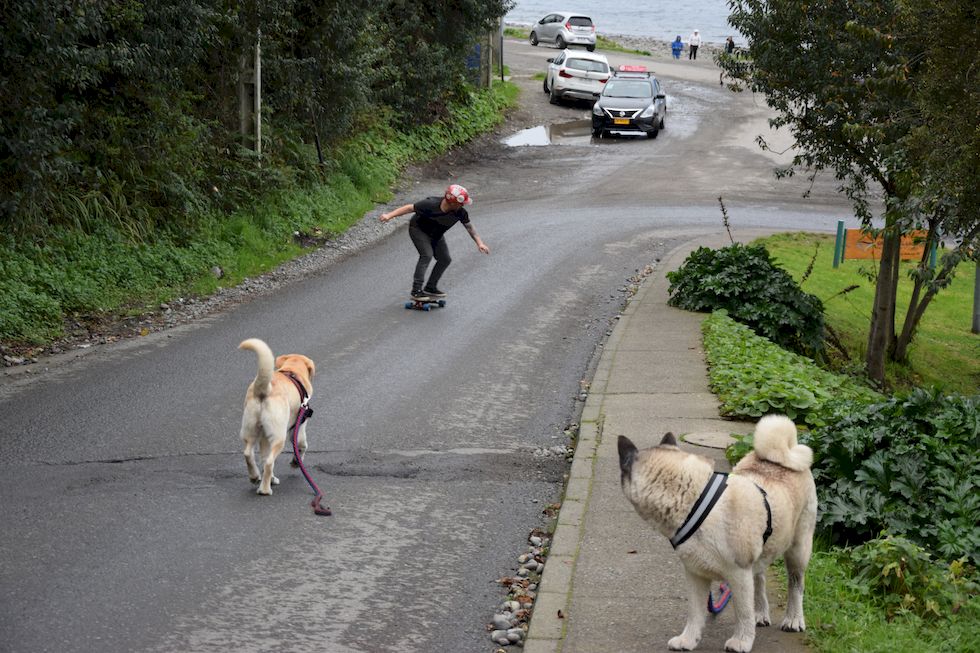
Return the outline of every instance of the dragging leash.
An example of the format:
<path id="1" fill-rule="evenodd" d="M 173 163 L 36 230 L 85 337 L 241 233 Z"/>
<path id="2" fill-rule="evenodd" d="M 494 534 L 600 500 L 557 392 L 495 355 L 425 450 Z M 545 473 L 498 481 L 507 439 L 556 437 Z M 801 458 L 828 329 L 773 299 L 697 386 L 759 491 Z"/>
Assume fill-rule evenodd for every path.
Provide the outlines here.
<path id="1" fill-rule="evenodd" d="M 731 591 L 726 583 L 721 583 L 719 589 L 719 596 L 717 601 L 714 600 L 711 592 L 709 591 L 707 606 L 708 611 L 712 614 L 718 614 L 725 608 L 731 597 Z"/>
<path id="2" fill-rule="evenodd" d="M 292 442 L 294 458 L 292 462 L 296 466 L 298 466 L 307 482 L 316 495 L 310 504 L 315 515 L 326 516 L 333 514 L 328 506 L 321 506 L 322 493 L 306 469 L 298 448 L 298 436 L 301 426 L 305 420 L 312 416 L 313 411 L 308 405 L 310 397 L 302 383 L 289 372 L 282 372 L 295 384 L 300 393 L 302 402 L 298 410 L 296 420 L 292 432 Z"/>

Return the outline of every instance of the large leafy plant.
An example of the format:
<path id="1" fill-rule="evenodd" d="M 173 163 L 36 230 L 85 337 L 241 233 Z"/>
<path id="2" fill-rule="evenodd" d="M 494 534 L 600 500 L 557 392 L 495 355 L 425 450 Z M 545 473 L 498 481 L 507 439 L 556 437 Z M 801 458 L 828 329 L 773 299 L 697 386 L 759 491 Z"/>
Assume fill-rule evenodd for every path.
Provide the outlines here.
<path id="1" fill-rule="evenodd" d="M 670 305 L 693 311 L 708 312 L 724 308 L 732 318 L 747 325 L 756 333 L 788 349 L 810 356 L 822 353 L 824 332 L 823 306 L 818 298 L 802 291 L 790 275 L 774 263 L 764 246 L 735 244 L 718 250 L 702 247 L 691 253 L 678 270 L 666 273 L 670 283 Z"/>
<path id="2" fill-rule="evenodd" d="M 702 323 L 710 386 L 722 403 L 723 414 L 735 417 L 757 418 L 770 413 L 783 413 L 795 421 L 814 427 L 826 424 L 834 402 L 849 398 L 861 402 L 881 401 L 882 396 L 851 378 L 823 370 L 808 358 L 783 349 L 766 338 L 756 335 L 745 325 L 737 323 L 723 310 L 714 313 Z"/>
<path id="3" fill-rule="evenodd" d="M 980 562 L 980 526 L 976 520 L 980 510 L 980 396 L 944 395 L 940 392 L 918 389 L 907 395 L 890 398 L 870 405 L 842 404 L 836 409 L 833 421 L 802 438 L 815 452 L 814 476 L 817 483 L 821 509 L 818 525 L 838 541 L 864 541 L 875 537 L 883 530 L 894 535 L 903 536 L 951 560 L 965 555 L 975 563 Z"/>

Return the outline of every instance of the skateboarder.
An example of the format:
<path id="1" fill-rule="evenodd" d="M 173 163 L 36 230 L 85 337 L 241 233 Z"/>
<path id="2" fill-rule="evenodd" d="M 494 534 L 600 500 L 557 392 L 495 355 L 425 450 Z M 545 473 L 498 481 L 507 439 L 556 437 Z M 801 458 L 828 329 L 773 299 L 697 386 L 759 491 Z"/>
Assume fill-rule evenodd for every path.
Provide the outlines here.
<path id="1" fill-rule="evenodd" d="M 396 217 L 414 212 L 409 225 L 409 235 L 419 254 L 412 285 L 411 298 L 417 300 L 444 298 L 447 294 L 436 286 L 451 261 L 448 246 L 444 237 L 445 232 L 458 222 L 462 223 L 480 251 L 489 255 L 490 250 L 476 232 L 464 207 L 473 203 L 468 192 L 463 186 L 453 184 L 448 187 L 442 197 L 429 197 L 413 204 L 408 204 L 380 216 L 381 222 L 387 222 Z M 436 261 L 426 284 L 424 276 L 433 257 Z"/>

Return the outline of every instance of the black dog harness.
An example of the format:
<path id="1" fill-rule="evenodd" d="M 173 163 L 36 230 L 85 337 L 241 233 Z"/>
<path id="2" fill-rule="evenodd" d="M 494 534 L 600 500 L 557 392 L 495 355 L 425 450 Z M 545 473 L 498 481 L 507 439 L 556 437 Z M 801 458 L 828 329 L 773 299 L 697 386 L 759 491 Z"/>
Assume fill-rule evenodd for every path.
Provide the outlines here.
<path id="1" fill-rule="evenodd" d="M 727 488 L 728 473 L 714 472 L 687 516 L 685 520 L 669 541 L 675 549 L 687 540 L 696 532 Z M 772 514 L 765 490 L 756 484 L 762 495 L 767 514 L 767 526 L 763 536 L 764 545 L 772 533 Z"/>

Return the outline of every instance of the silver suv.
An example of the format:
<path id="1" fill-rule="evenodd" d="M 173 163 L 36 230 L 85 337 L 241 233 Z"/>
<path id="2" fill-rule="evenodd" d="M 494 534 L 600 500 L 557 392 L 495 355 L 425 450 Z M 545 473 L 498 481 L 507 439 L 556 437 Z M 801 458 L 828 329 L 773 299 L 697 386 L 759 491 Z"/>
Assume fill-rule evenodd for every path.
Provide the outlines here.
<path id="1" fill-rule="evenodd" d="M 595 26 L 590 17 L 583 15 L 566 12 L 555 12 L 547 15 L 532 26 L 529 36 L 529 42 L 533 47 L 540 43 L 553 44 L 559 49 L 564 49 L 570 45 L 582 45 L 590 52 L 595 50 L 596 44 Z"/>

